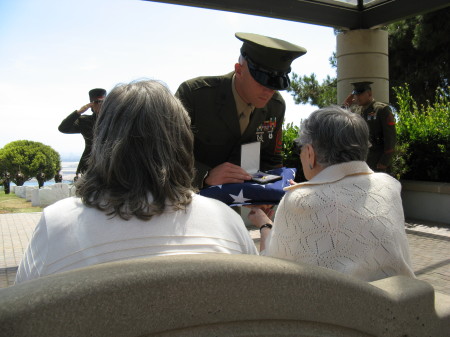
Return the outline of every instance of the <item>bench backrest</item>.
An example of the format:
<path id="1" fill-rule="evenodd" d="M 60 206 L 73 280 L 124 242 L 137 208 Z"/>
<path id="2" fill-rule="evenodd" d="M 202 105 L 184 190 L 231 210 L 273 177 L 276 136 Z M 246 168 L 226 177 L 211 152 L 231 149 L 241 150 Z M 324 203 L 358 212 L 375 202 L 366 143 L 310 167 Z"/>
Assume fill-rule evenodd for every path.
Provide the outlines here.
<path id="1" fill-rule="evenodd" d="M 104 264 L 53 275 L 0 290 L 0 336 L 67 337 L 73 336 L 120 337 L 155 336 L 399 336 L 447 336 L 450 331 L 450 299 L 446 296 L 435 294 L 433 288 L 426 282 L 405 277 L 394 277 L 370 283 L 359 281 L 332 270 L 265 257 L 238 255 L 205 254 L 146 258 Z"/>

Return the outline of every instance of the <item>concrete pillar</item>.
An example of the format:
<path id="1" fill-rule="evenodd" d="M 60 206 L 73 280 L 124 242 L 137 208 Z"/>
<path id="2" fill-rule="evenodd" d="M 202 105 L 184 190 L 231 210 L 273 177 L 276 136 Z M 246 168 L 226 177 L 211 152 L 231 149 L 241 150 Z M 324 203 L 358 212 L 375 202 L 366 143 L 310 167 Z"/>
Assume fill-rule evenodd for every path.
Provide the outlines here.
<path id="1" fill-rule="evenodd" d="M 387 31 L 376 29 L 363 29 L 355 30 L 345 31 L 337 35 L 337 49 L 336 53 L 337 61 L 337 95 L 339 104 L 343 102 L 353 88 L 350 82 L 373 81 L 372 90 L 374 98 L 378 101 L 389 103 L 389 97 L 388 48 L 388 35 Z"/>

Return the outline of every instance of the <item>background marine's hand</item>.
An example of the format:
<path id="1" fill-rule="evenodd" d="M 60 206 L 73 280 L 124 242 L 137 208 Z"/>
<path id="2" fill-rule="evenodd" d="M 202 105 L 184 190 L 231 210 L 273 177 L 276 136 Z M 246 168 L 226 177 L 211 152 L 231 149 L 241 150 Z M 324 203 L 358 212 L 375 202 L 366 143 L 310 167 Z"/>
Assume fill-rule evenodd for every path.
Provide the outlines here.
<path id="1" fill-rule="evenodd" d="M 344 101 L 343 105 L 347 107 L 352 106 L 350 105 L 354 104 L 354 96 L 353 94 L 349 94 Z"/>
<path id="2" fill-rule="evenodd" d="M 85 105 L 84 105 L 79 109 L 77 111 L 80 115 L 85 112 L 94 105 L 93 104 L 92 102 L 90 103 L 89 103 Z"/>

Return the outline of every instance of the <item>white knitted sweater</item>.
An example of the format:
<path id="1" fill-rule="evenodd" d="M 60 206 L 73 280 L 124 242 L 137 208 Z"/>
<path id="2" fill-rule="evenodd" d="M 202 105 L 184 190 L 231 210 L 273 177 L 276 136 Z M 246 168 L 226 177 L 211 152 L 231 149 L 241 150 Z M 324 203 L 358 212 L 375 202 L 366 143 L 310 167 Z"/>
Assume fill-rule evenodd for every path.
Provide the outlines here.
<path id="1" fill-rule="evenodd" d="M 331 269 L 356 277 L 362 280 L 371 281 L 395 275 L 414 276 L 411 266 L 408 243 L 404 227 L 404 217 L 400 193 L 401 185 L 397 180 L 384 173 L 374 173 L 365 162 L 354 161 L 328 167 L 309 181 L 285 188 L 287 192 L 279 205 L 274 221 L 274 226 L 266 242 L 266 248 L 263 255 L 312 264 Z"/>

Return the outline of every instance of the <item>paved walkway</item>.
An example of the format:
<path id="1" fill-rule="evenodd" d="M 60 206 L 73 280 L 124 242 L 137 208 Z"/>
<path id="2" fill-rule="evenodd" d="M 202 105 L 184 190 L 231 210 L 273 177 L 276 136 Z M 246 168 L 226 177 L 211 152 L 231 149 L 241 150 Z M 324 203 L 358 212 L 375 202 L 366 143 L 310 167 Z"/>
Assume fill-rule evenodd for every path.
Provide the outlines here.
<path id="1" fill-rule="evenodd" d="M 410 246 L 413 268 L 418 278 L 428 282 L 434 287 L 436 291 L 450 295 L 450 228 L 448 227 L 425 224 L 409 221 L 405 226 Z M 16 213 L 14 214 L 0 214 L 0 289 L 13 285 L 17 269 L 35 227 L 42 213 Z M 250 230 L 250 235 L 259 246 L 259 234 L 258 230 Z"/>

